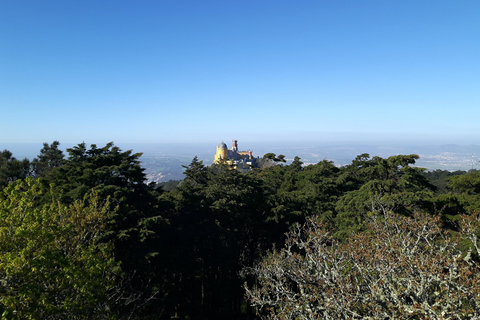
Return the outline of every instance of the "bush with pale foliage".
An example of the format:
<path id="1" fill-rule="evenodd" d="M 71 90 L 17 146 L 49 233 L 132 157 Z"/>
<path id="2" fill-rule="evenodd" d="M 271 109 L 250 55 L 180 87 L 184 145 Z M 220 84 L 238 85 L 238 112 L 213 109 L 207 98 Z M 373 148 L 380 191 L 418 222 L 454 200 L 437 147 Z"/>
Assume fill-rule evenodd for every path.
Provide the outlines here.
<path id="1" fill-rule="evenodd" d="M 256 278 L 254 285 L 246 285 L 247 296 L 252 305 L 256 307 L 263 319 L 475 319 L 480 313 L 480 270 L 478 262 L 474 259 L 480 256 L 476 233 L 480 226 L 480 216 L 464 216 L 459 223 L 459 233 L 448 232 L 441 228 L 440 218 L 417 213 L 412 217 L 403 217 L 386 212 L 370 221 L 367 231 L 352 236 L 347 243 L 339 243 L 331 235 L 330 230 L 321 224 L 310 220 L 304 227 L 297 226 L 288 236 L 285 248 L 266 257 L 258 266 L 244 271 Z M 465 240 L 471 243 L 470 249 L 466 249 Z"/>

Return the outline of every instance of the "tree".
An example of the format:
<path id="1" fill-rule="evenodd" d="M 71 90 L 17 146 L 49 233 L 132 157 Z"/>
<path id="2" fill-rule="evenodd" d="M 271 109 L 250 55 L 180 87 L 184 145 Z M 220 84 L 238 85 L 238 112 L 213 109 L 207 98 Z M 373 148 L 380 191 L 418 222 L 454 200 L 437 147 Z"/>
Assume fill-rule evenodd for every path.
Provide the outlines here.
<path id="1" fill-rule="evenodd" d="M 30 175 L 30 161 L 26 158 L 23 160 L 17 160 L 9 150 L 0 151 L 0 189 L 6 186 L 10 183 L 19 179 L 23 179 Z"/>
<path id="2" fill-rule="evenodd" d="M 63 151 L 58 148 L 60 144 L 58 141 L 54 141 L 51 145 L 44 143 L 39 155 L 32 162 L 33 171 L 36 177 L 43 177 L 54 168 L 59 167 L 63 164 L 63 160 L 64 156 Z"/>
<path id="3" fill-rule="evenodd" d="M 263 159 L 269 159 L 273 160 L 276 159 L 276 154 L 274 153 L 266 153 L 263 157 Z"/>
<path id="4" fill-rule="evenodd" d="M 105 147 L 99 148 L 93 143 L 88 150 L 84 142 L 72 148 L 67 149 L 69 156 L 62 166 L 56 167 L 52 170 L 47 179 L 50 183 L 55 183 L 58 188 L 62 189 L 62 193 L 65 197 L 65 201 L 69 201 L 80 198 L 91 188 L 95 188 L 103 195 L 108 195 L 112 197 L 112 201 L 116 204 L 124 197 L 131 198 L 133 192 L 140 191 L 145 185 L 146 180 L 144 170 L 140 165 L 139 157 L 141 153 L 133 154 L 131 150 L 124 152 L 110 141 Z"/>
<path id="5" fill-rule="evenodd" d="M 127 240 L 131 245 L 141 237 L 140 221 L 148 216 L 148 212 L 155 204 L 155 199 L 149 192 L 144 172 L 138 159 L 142 154 L 132 154 L 131 150 L 123 152 L 111 142 L 99 149 L 94 143 L 88 150 L 84 142 L 67 150 L 69 156 L 62 166 L 53 168 L 46 178 L 47 183 L 54 185 L 55 194 L 65 203 L 71 203 L 77 199 L 81 199 L 85 194 L 94 190 L 105 200 L 108 196 L 113 206 L 118 206 L 113 227 L 115 231 L 117 240 L 127 244 Z M 127 257 L 121 256 L 121 260 Z M 117 241 L 116 245 L 121 244 Z"/>
<path id="6" fill-rule="evenodd" d="M 284 240 L 284 233 L 287 231 L 286 228 L 295 222 L 302 221 L 304 213 L 303 210 L 304 201 L 294 194 L 297 188 L 298 173 L 290 171 L 288 166 L 275 166 L 255 172 L 257 178 L 262 181 L 265 198 L 263 201 L 270 207 L 270 213 L 266 217 L 267 221 L 277 225 L 272 227 L 278 230 L 281 238 L 280 245 Z M 274 244 L 277 240 L 272 239 Z"/>
<path id="7" fill-rule="evenodd" d="M 163 247 L 165 228 L 168 228 L 157 198 L 161 193 L 146 184 L 146 177 L 139 161 L 140 153 L 134 153 L 130 150 L 124 152 L 112 142 L 100 148 L 93 144 L 89 148 L 83 143 L 67 150 L 69 157 L 65 160 L 63 165 L 52 169 L 45 177 L 46 183 L 52 185 L 54 196 L 60 199 L 63 203 L 69 204 L 84 197 L 86 193 L 94 192 L 103 200 L 108 199 L 116 209 L 108 231 L 104 236 L 105 241 L 113 241 L 115 261 L 121 262 L 124 287 L 122 291 L 117 292 L 115 310 L 125 314 L 133 313 L 138 317 L 143 316 L 142 312 L 151 313 L 150 307 L 160 309 L 162 304 L 159 300 L 154 305 L 152 297 L 160 297 L 159 293 L 165 280 L 164 275 L 165 262 L 160 257 Z M 45 195 L 47 200 L 50 195 Z"/>
<path id="8" fill-rule="evenodd" d="M 285 155 L 281 154 L 279 156 L 278 154 L 277 160 L 281 162 L 286 162 L 285 157 Z"/>
<path id="9" fill-rule="evenodd" d="M 456 172 L 450 174 L 447 184 L 447 189 L 450 192 L 440 194 L 432 201 L 432 205 L 443 213 L 446 221 L 450 223 L 450 220 L 455 221 L 460 213 L 474 214 L 480 212 L 480 172 L 476 171 L 469 171 L 468 173 Z"/>
<path id="10" fill-rule="evenodd" d="M 392 156 L 386 159 L 379 157 L 374 157 L 370 159 L 368 154 L 362 154 L 355 159 L 352 164 L 342 169 L 344 173 L 343 177 L 349 189 L 338 200 L 336 205 L 337 215 L 335 219 L 336 233 L 337 237 L 344 239 L 351 233 L 363 230 L 363 222 L 368 214 L 377 210 L 390 211 L 406 215 L 410 214 L 417 209 L 425 209 L 426 204 L 433 196 L 434 187 L 423 174 L 425 169 L 412 166 L 419 157 L 417 154 Z"/>
<path id="11" fill-rule="evenodd" d="M 264 169 L 269 168 L 274 166 L 279 162 L 285 163 L 286 162 L 285 157 L 284 155 L 280 155 L 277 157 L 275 153 L 267 153 L 262 157 L 264 158 L 258 159 L 256 161 L 256 167 L 259 168 Z"/>
<path id="12" fill-rule="evenodd" d="M 367 232 L 356 234 L 343 244 L 334 240 L 328 227 L 312 220 L 303 227 L 298 226 L 290 233 L 284 249 L 270 254 L 255 268 L 247 269 L 246 273 L 257 276 L 257 285 L 246 285 L 247 295 L 252 305 L 256 306 L 264 319 L 465 319 L 479 316 L 480 298 L 480 268 L 472 254 L 480 254 L 476 233 L 480 226 L 479 216 L 464 216 L 460 222 L 463 238 L 472 241 L 474 251 L 461 252 L 461 236 L 452 236 L 440 228 L 440 218 L 417 213 L 410 217 L 399 216 L 386 211 L 384 215 L 380 215 L 369 222 Z"/>
<path id="13" fill-rule="evenodd" d="M 246 265 L 251 266 L 261 251 L 271 247 L 271 240 L 268 232 L 265 196 L 262 183 L 253 173 L 245 174 L 231 168 L 228 164 L 218 164 L 207 167 L 195 157 L 189 166 L 185 166 L 185 178 L 184 183 L 170 192 L 162 194 L 162 198 L 174 205 L 168 218 L 173 229 L 170 245 L 172 252 L 170 266 L 171 277 L 169 283 L 169 312 L 183 318 L 211 318 L 215 317 L 228 318 L 237 317 L 241 312 L 241 306 L 244 301 L 243 292 L 238 272 Z"/>
<path id="14" fill-rule="evenodd" d="M 93 143 L 88 150 L 84 142 L 67 150 L 69 156 L 62 166 L 53 168 L 45 180 L 49 183 L 55 185 L 55 192 L 61 198 L 62 202 L 69 203 L 81 198 L 88 192 L 95 190 L 103 199 L 109 197 L 113 205 L 118 206 L 118 212 L 115 218 L 118 229 L 126 231 L 120 236 L 127 238 L 137 230 L 137 221 L 146 215 L 149 207 L 155 200 L 150 192 L 150 188 L 145 184 L 146 178 L 139 161 L 140 153 L 133 154 L 131 150 L 124 152 L 110 141 L 105 147 L 99 148 Z"/>
<path id="15" fill-rule="evenodd" d="M 208 172 L 208 168 L 203 164 L 203 161 L 199 161 L 197 156 L 195 156 L 192 161 L 188 166 L 182 166 L 185 170 L 184 169 L 185 178 L 185 182 L 190 185 L 195 187 L 200 186 L 206 186 L 208 178 L 207 176 Z"/>
<path id="16" fill-rule="evenodd" d="M 91 193 L 67 206 L 56 201 L 40 206 L 38 200 L 40 194 L 51 192 L 44 188 L 41 182 L 27 178 L 26 180 L 11 184 L 0 193 L 0 313 L 3 319 L 15 318 L 20 319 L 102 319 L 113 314 L 109 311 L 108 292 L 115 286 L 115 274 L 118 270 L 118 264 L 113 260 L 112 243 L 100 241 L 108 227 L 108 223 L 112 212 L 108 203 L 100 200 L 97 195 Z"/>
<path id="17" fill-rule="evenodd" d="M 288 166 L 289 170 L 293 171 L 294 172 L 298 172 L 303 170 L 303 166 L 302 168 L 303 163 L 300 158 L 301 157 L 296 156 L 295 157 L 291 164 Z"/>
<path id="18" fill-rule="evenodd" d="M 324 160 L 316 164 L 304 167 L 302 171 L 298 172 L 297 190 L 292 191 L 293 198 L 302 201 L 302 210 L 305 216 L 309 215 L 313 215 L 320 218 L 326 222 L 332 223 L 336 215 L 335 206 L 338 199 L 344 192 L 343 182 L 340 178 L 340 169 L 335 166 L 331 161 Z"/>
<path id="19" fill-rule="evenodd" d="M 424 173 L 424 176 L 437 188 L 436 192 L 437 194 L 446 193 L 448 192 L 447 185 L 451 177 L 465 174 L 468 172 L 459 170 L 451 172 L 447 170 L 442 170 L 438 169 L 433 171 L 428 171 Z"/>
<path id="20" fill-rule="evenodd" d="M 476 195 L 480 194 L 480 172 L 471 172 L 461 175 L 456 175 L 451 177 L 447 185 L 449 189 L 459 193 L 463 193 L 469 195 Z"/>

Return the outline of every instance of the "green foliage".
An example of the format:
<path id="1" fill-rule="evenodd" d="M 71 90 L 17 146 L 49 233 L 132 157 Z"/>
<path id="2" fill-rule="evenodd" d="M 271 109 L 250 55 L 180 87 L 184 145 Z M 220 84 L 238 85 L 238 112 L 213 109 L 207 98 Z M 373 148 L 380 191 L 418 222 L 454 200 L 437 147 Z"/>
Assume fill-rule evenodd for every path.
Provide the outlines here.
<path id="1" fill-rule="evenodd" d="M 112 143 L 108 143 L 105 147 L 99 148 L 93 144 L 89 150 L 84 143 L 67 150 L 70 155 L 62 166 L 53 168 L 45 178 L 48 183 L 54 185 L 55 194 L 66 204 L 82 198 L 88 192 L 94 190 L 105 200 L 108 196 L 113 206 L 118 207 L 114 227 L 118 232 L 117 236 L 126 240 L 138 235 L 138 221 L 147 217 L 155 207 L 155 196 L 152 189 L 145 184 L 146 180 L 144 170 L 140 165 L 139 158 L 142 154 L 134 154 L 130 151 L 122 151 Z"/>
<path id="2" fill-rule="evenodd" d="M 461 171 L 459 170 L 452 172 L 445 170 L 436 170 L 432 171 L 428 171 L 424 173 L 424 175 L 430 182 L 433 185 L 437 188 L 437 193 L 442 194 L 440 193 L 445 193 L 448 191 L 447 186 L 448 182 L 450 178 L 451 177 L 459 175 L 463 175 L 467 173 L 466 171 Z"/>
<path id="3" fill-rule="evenodd" d="M 2 318 L 31 319 L 100 319 L 110 315 L 107 296 L 108 292 L 114 285 L 118 265 L 113 261 L 112 243 L 100 241 L 107 228 L 111 213 L 108 202 L 101 201 L 96 194 L 86 195 L 84 199 L 78 200 L 67 206 L 56 201 L 40 206 L 38 200 L 39 195 L 49 193 L 39 181 L 28 179 L 11 185 L 2 191 L 0 198 L 0 308 Z"/>
<path id="4" fill-rule="evenodd" d="M 98 148 L 94 143 L 88 151 L 84 143 L 66 150 L 70 155 L 63 165 L 52 170 L 46 178 L 50 182 L 55 184 L 60 190 L 64 200 L 68 202 L 77 199 L 82 198 L 85 193 L 93 187 L 102 195 L 110 195 L 114 204 L 118 204 L 124 197 L 131 198 L 133 193 L 144 187 L 145 175 L 138 159 L 142 154 L 134 154 L 130 151 L 123 152 L 111 142 L 102 148 Z"/>
<path id="5" fill-rule="evenodd" d="M 140 165 L 139 158 L 141 154 L 134 154 L 130 151 L 123 151 L 112 143 L 108 143 L 105 147 L 99 148 L 95 145 L 91 145 L 90 149 L 83 143 L 67 150 L 69 154 L 63 165 L 50 170 L 45 179 L 48 184 L 52 185 L 54 195 L 46 195 L 43 200 L 47 202 L 49 197 L 59 198 L 63 203 L 69 204 L 83 198 L 86 193 L 95 192 L 102 199 L 109 199 L 112 206 L 116 208 L 115 213 L 111 218 L 111 223 L 103 235 L 104 241 L 112 241 L 114 245 L 114 254 L 116 261 L 121 262 L 122 268 L 122 285 L 112 296 L 115 301 L 114 307 L 116 312 L 128 314 L 133 313 L 140 318 L 150 307 L 154 297 L 159 295 L 160 285 L 165 279 L 162 273 L 166 264 L 158 256 L 165 250 L 161 241 L 165 241 L 164 236 L 167 223 L 164 218 L 157 197 L 161 194 L 147 185 L 144 170 Z"/>
<path id="6" fill-rule="evenodd" d="M 0 295 L 9 290 L 10 297 L 0 301 L 5 317 L 17 314 L 22 318 L 97 318 L 118 316 L 133 319 L 172 317 L 196 319 L 233 318 L 252 311 L 246 304 L 242 287 L 244 280 L 251 289 L 257 280 L 252 274 L 238 275 L 243 268 L 251 268 L 272 248 L 282 248 L 288 231 L 307 221 L 322 223 L 329 232 L 323 245 L 328 249 L 343 250 L 353 240 L 366 245 L 348 251 L 349 258 L 382 249 L 378 242 L 372 247 L 373 239 L 360 237 L 375 234 L 369 220 L 392 213 L 413 217 L 416 210 L 425 210 L 441 214 L 443 226 L 451 232 L 462 232 L 462 213 L 474 215 L 480 208 L 477 175 L 472 171 L 465 177 L 453 177 L 448 186 L 449 194 L 439 190 L 435 197 L 431 196 L 436 188 L 429 181 L 436 181 L 421 168 L 413 167 L 418 155 L 400 155 L 385 159 L 361 154 L 346 167 L 336 167 L 333 162 L 325 160 L 313 165 L 304 165 L 298 156 L 288 165 L 277 163 L 286 161 L 284 155 L 266 154 L 264 159 L 257 159 L 259 167 L 242 174 L 226 163 L 207 166 L 196 157 L 184 168 L 185 179 L 170 188 L 159 188 L 153 184 L 148 184 L 139 158 L 141 154 L 124 151 L 110 143 L 103 147 L 80 145 L 67 149 L 68 158 L 64 159 L 55 140 L 51 145 L 46 144 L 32 164 L 36 176 L 43 176 L 42 180 L 11 183 L 30 174 L 28 160 L 23 164 L 5 150 L 0 156 L 0 176 L 6 189 L 0 194 L 1 228 L 4 235 L 0 260 L 15 266 L 0 270 Z M 299 258 L 288 262 L 292 268 L 303 263 L 300 257 L 312 249 L 305 248 L 288 253 Z M 342 276 L 358 277 L 353 260 L 349 260 Z M 295 247 L 287 247 L 269 256 L 267 264 L 275 265 L 279 256 Z M 32 310 L 48 306 L 49 316 L 34 315 Z M 92 228 L 86 221 L 97 218 L 101 221 Z M 297 311 L 312 307 L 306 299 Z M 333 289 L 317 285 L 315 293 Z M 446 174 L 440 172 L 437 179 L 447 183 Z M 44 285 L 42 291 L 36 285 L 28 285 L 27 280 Z M 60 285 L 60 290 L 49 284 L 52 278 Z M 297 272 L 309 273 L 308 264 Z M 367 297 L 374 297 L 373 293 L 359 290 Z M 301 286 L 296 284 L 292 288 L 296 295 Z M 355 313 L 367 312 L 357 305 Z M 66 308 L 75 311 L 65 317 Z M 26 292 L 23 296 L 16 295 L 20 289 Z M 56 245 L 72 251 L 60 251 Z M 17 236 L 10 237 L 13 227 Z M 111 213 L 107 204 L 116 209 Z M 357 301 L 368 299 L 356 297 Z"/>
<path id="7" fill-rule="evenodd" d="M 199 186 L 205 186 L 207 182 L 207 177 L 208 169 L 204 166 L 203 161 L 199 161 L 197 157 L 195 156 L 189 166 L 183 166 L 184 170 L 185 178 L 185 182 L 190 185 L 194 187 Z"/>
<path id="8" fill-rule="evenodd" d="M 168 180 L 170 181 L 162 182 L 155 184 L 155 188 L 164 191 L 171 191 L 183 183 L 182 180 Z"/>
<path id="9" fill-rule="evenodd" d="M 244 174 L 231 169 L 226 163 L 207 167 L 195 157 L 190 164 L 185 167 L 185 182 L 171 191 L 162 195 L 162 200 L 173 205 L 168 216 L 172 230 L 170 243 L 172 247 L 169 269 L 172 273 L 167 291 L 169 292 L 168 313 L 177 313 L 179 317 L 201 318 L 213 314 L 227 318 L 240 313 L 243 294 L 238 273 L 245 265 L 252 265 L 262 251 L 271 246 L 271 240 L 268 236 L 268 226 L 265 222 L 266 209 L 264 189 L 261 182 L 255 178 L 255 174 Z"/>
<path id="10" fill-rule="evenodd" d="M 50 146 L 48 143 L 44 143 L 39 155 L 32 162 L 33 171 L 35 176 L 40 177 L 44 177 L 54 168 L 60 167 L 64 163 L 63 161 L 64 155 L 62 151 L 58 148 L 60 144 L 58 141 L 54 141 Z"/>
<path id="11" fill-rule="evenodd" d="M 257 176 L 264 182 L 265 186 L 269 191 L 269 196 L 268 200 L 271 207 L 272 214 L 270 216 L 273 220 L 282 224 L 290 225 L 294 223 L 304 221 L 305 216 L 316 215 L 327 221 L 332 222 L 335 214 L 334 209 L 334 204 L 337 198 L 341 193 L 342 187 L 339 178 L 339 174 L 340 170 L 331 162 L 326 160 L 306 167 L 296 167 L 301 163 L 298 158 L 296 163 L 289 166 L 268 168 L 258 173 Z"/>
<path id="12" fill-rule="evenodd" d="M 446 185 L 443 192 L 437 194 L 437 195 L 431 202 L 432 211 L 442 213 L 445 222 L 448 227 L 454 230 L 458 228 L 456 222 L 462 214 L 469 214 L 471 215 L 480 212 L 480 177 L 479 172 L 474 171 L 470 171 L 467 173 L 463 171 L 459 171 L 451 173 L 440 172 L 440 178 L 444 178 Z"/>
<path id="13" fill-rule="evenodd" d="M 289 170 L 295 172 L 297 172 L 302 171 L 303 167 L 302 168 L 303 163 L 300 158 L 301 157 L 296 156 L 292 162 L 288 167 Z"/>
<path id="14" fill-rule="evenodd" d="M 29 176 L 31 172 L 30 165 L 30 161 L 27 159 L 21 160 L 17 160 L 10 151 L 6 150 L 0 152 L 0 189 L 4 188 L 10 183 L 19 179 L 23 179 Z"/>
<path id="15" fill-rule="evenodd" d="M 317 164 L 304 167 L 303 171 L 298 173 L 299 180 L 296 184 L 298 190 L 292 192 L 293 196 L 303 202 L 303 211 L 308 215 L 314 215 L 326 222 L 333 224 L 333 220 L 336 214 L 335 209 L 335 203 L 344 191 L 339 169 L 331 161 L 323 160 Z"/>
<path id="16" fill-rule="evenodd" d="M 276 159 L 276 154 L 274 153 L 268 153 L 264 155 L 263 158 L 264 159 L 269 159 L 273 160 Z"/>
<path id="17" fill-rule="evenodd" d="M 410 166 L 418 159 L 418 155 L 404 155 L 392 156 L 386 159 L 375 157 L 370 160 L 368 154 L 363 154 L 356 158 L 352 164 L 342 169 L 346 172 L 345 178 L 351 181 L 350 186 L 354 189 L 342 195 L 336 205 L 337 213 L 335 224 L 337 228 L 336 235 L 341 239 L 345 239 L 350 233 L 359 231 L 363 229 L 363 222 L 369 213 L 377 211 L 384 212 L 391 211 L 409 216 L 416 209 L 426 207 L 426 202 L 432 198 L 435 187 L 423 176 L 424 169 Z"/>
<path id="18" fill-rule="evenodd" d="M 475 195 L 480 194 L 480 172 L 472 172 L 462 175 L 457 175 L 451 177 L 448 183 L 448 188 L 453 191 L 459 193 L 470 195 Z"/>
<path id="19" fill-rule="evenodd" d="M 263 160 L 271 160 L 275 162 L 286 162 L 284 154 L 283 156 L 282 154 L 277 157 L 275 153 L 268 153 L 263 156 Z"/>

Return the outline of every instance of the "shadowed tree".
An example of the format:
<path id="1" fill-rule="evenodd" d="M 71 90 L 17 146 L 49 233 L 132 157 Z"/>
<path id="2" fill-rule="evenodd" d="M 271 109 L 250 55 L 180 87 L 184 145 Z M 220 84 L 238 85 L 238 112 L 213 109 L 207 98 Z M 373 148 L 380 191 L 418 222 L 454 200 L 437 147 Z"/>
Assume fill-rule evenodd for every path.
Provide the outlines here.
<path id="1" fill-rule="evenodd" d="M 0 151 L 0 189 L 6 186 L 10 183 L 14 181 L 19 179 L 23 179 L 29 176 L 31 172 L 30 161 L 26 158 L 23 160 L 17 160 L 9 150 Z"/>
<path id="2" fill-rule="evenodd" d="M 110 228 L 104 235 L 106 241 L 113 241 L 115 260 L 121 262 L 125 280 L 123 292 L 117 292 L 117 306 L 121 312 L 141 317 L 150 307 L 155 308 L 152 297 L 156 295 L 159 299 L 162 295 L 157 294 L 165 281 L 164 274 L 165 263 L 158 257 L 163 248 L 165 229 L 167 223 L 163 217 L 158 199 L 159 193 L 147 185 L 144 170 L 140 165 L 139 158 L 141 154 L 122 150 L 111 142 L 104 147 L 99 148 L 94 144 L 88 149 L 84 142 L 67 150 L 69 157 L 65 160 L 63 165 L 52 169 L 45 178 L 47 183 L 52 184 L 55 196 L 65 203 L 72 203 L 78 199 L 82 199 L 85 194 L 94 191 L 102 199 L 108 199 L 116 209 Z M 158 307 L 161 308 L 161 302 L 157 300 Z"/>
<path id="3" fill-rule="evenodd" d="M 59 167 L 64 164 L 64 156 L 63 151 L 58 148 L 60 144 L 58 141 L 54 141 L 51 145 L 44 143 L 39 155 L 32 162 L 33 171 L 35 176 L 39 177 L 43 177 L 54 168 Z"/>
<path id="4" fill-rule="evenodd" d="M 350 185 L 352 189 L 339 198 L 336 205 L 337 215 L 335 219 L 336 235 L 340 238 L 345 238 L 352 232 L 360 231 L 363 227 L 363 223 L 369 212 L 378 211 L 390 211 L 407 215 L 412 213 L 414 209 L 420 208 L 424 209 L 426 202 L 432 199 L 434 187 L 423 174 L 425 169 L 412 166 L 419 157 L 415 155 L 404 155 L 392 156 L 386 159 L 379 157 L 369 158 L 368 154 L 364 154 L 355 159 L 352 164 L 342 169 L 345 173 L 344 178 L 350 181 Z"/>

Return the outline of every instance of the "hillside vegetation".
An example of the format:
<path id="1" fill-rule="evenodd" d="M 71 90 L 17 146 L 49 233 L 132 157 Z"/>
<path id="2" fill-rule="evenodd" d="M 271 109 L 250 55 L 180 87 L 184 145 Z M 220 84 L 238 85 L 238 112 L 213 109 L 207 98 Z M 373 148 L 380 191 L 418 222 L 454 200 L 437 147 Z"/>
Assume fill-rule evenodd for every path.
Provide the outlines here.
<path id="1" fill-rule="evenodd" d="M 34 161 L 16 159 L 7 149 L 0 153 L 0 314 L 3 319 L 230 319 L 238 318 L 301 319 L 469 319 L 480 315 L 479 250 L 478 244 L 480 197 L 480 172 L 429 172 L 414 166 L 417 155 L 399 155 L 386 158 L 358 155 L 348 166 L 338 167 L 326 160 L 305 167 L 298 156 L 289 166 L 282 163 L 244 173 L 233 170 L 227 165 L 207 165 L 195 158 L 184 169 L 185 179 L 178 184 L 171 182 L 163 188 L 147 181 L 137 152 L 123 151 L 112 143 L 102 146 L 80 144 L 61 153 L 58 141 L 45 145 Z"/>

